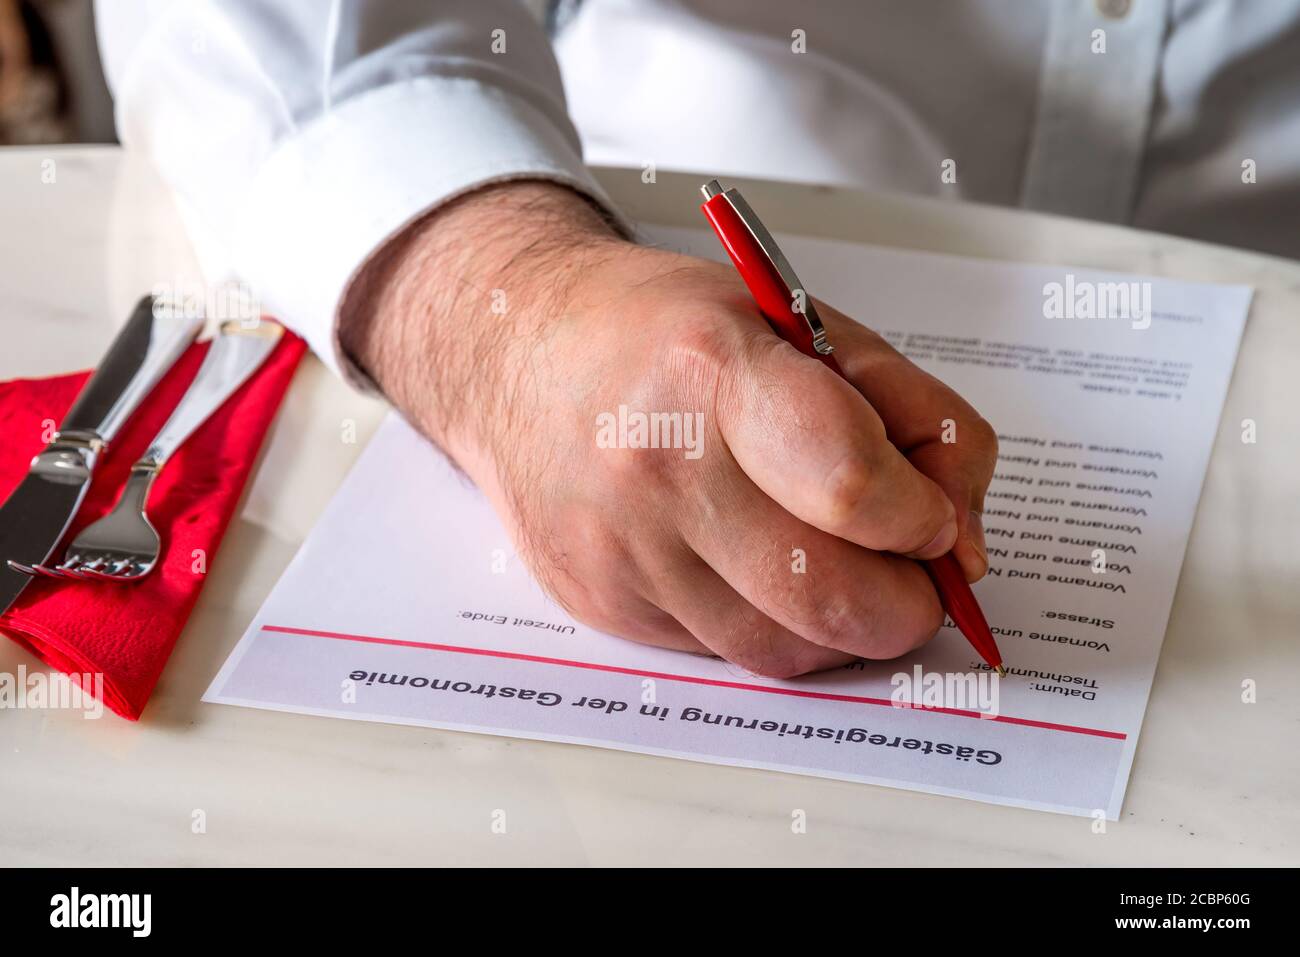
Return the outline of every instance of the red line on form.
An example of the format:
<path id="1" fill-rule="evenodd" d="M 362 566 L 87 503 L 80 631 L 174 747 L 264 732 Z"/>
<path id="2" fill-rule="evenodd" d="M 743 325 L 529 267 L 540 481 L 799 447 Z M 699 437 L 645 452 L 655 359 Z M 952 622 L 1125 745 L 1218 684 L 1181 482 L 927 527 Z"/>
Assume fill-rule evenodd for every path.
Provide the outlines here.
<path id="1" fill-rule="evenodd" d="M 516 660 L 695 684 L 820 700 L 838 701 L 895 708 L 893 701 L 885 699 L 735 682 L 519 653 L 468 647 L 278 626 L 264 625 L 261 630 L 267 632 L 405 647 Z M 1005 716 L 984 717 L 977 711 L 922 706 L 906 709 L 974 718 L 982 720 L 1122 740 L 1127 739 L 1125 733 Z"/>

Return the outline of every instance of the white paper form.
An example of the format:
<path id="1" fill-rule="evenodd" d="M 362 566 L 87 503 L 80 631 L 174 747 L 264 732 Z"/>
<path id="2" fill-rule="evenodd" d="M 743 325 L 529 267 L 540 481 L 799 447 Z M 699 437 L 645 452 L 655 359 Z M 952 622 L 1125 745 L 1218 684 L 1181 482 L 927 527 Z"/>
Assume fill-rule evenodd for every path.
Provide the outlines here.
<path id="1" fill-rule="evenodd" d="M 213 682 L 204 701 L 576 743 L 880 784 L 1068 813 L 1118 816 L 1193 517 L 1250 301 L 1250 289 L 1050 267 L 1005 264 L 794 237 L 779 239 L 808 289 L 886 335 L 899 349 L 967 397 L 1000 432 L 1000 463 L 985 505 L 991 574 L 975 587 L 1012 675 L 1000 683 L 996 718 L 960 706 L 896 708 L 894 675 L 988 672 L 951 623 L 924 649 L 894 662 L 867 662 L 793 681 L 760 678 L 722 661 L 645 647 L 599 633 L 572 620 L 532 580 L 484 497 L 396 416 L 384 424 Z M 713 234 L 656 227 L 651 234 L 666 245 L 721 260 Z"/>

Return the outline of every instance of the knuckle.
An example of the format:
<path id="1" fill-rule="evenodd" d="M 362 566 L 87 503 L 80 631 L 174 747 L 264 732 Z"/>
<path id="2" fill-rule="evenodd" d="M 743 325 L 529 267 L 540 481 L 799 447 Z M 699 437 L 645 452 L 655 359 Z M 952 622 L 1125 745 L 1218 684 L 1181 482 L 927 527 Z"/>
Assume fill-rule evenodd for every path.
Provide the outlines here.
<path id="1" fill-rule="evenodd" d="M 701 325 L 697 323 L 687 326 L 676 333 L 667 347 L 666 366 L 675 377 L 684 382 L 714 388 L 736 358 L 739 348 L 734 334 L 727 324 Z"/>
<path id="2" fill-rule="evenodd" d="M 878 480 L 876 471 L 866 458 L 855 454 L 845 458 L 826 476 L 821 503 L 822 518 L 831 531 L 844 528 L 869 509 L 870 503 L 878 491 Z"/>
<path id="3" fill-rule="evenodd" d="M 860 644 L 867 625 L 868 615 L 857 601 L 843 594 L 833 593 L 821 598 L 815 602 L 815 616 L 812 623 L 814 640 L 819 644 L 836 648 L 846 649 Z"/>
<path id="4" fill-rule="evenodd" d="M 864 620 L 870 616 L 857 594 L 851 594 L 808 575 L 793 576 L 792 587 L 775 599 L 779 616 L 796 626 L 794 630 L 818 646 L 847 651 L 860 644 L 866 627 Z"/>

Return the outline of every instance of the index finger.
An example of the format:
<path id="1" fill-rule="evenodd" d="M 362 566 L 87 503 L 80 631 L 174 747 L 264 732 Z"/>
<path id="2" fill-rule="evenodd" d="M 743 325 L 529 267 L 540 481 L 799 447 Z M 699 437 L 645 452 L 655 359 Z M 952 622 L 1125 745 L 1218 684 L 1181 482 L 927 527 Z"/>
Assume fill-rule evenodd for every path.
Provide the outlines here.
<path id="1" fill-rule="evenodd" d="M 995 431 L 960 394 L 892 348 L 882 337 L 831 307 L 817 303 L 846 376 L 877 412 L 891 441 L 917 469 L 937 483 L 954 503 L 960 535 L 953 551 L 972 581 L 985 573 L 988 564 L 980 519 L 986 492 L 996 467 L 998 442 Z"/>

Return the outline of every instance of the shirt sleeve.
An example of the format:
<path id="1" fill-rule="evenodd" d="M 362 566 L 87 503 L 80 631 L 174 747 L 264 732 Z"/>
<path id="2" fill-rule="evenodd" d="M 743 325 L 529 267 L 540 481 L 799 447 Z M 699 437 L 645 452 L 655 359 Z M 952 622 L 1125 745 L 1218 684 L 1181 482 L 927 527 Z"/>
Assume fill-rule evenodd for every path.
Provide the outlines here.
<path id="1" fill-rule="evenodd" d="M 375 251 L 415 219 L 462 193 L 492 182 L 528 178 L 565 183 L 612 211 L 611 205 L 582 163 L 580 142 L 566 111 L 560 75 L 545 32 L 516 0 L 338 0 L 297 3 L 267 0 L 99 0 L 96 12 L 100 46 L 114 99 L 118 134 L 126 147 L 146 153 L 175 192 L 206 276 L 236 277 L 250 284 L 263 306 L 305 337 L 317 355 L 357 386 L 369 385 L 338 347 L 337 307 L 351 279 Z"/>

